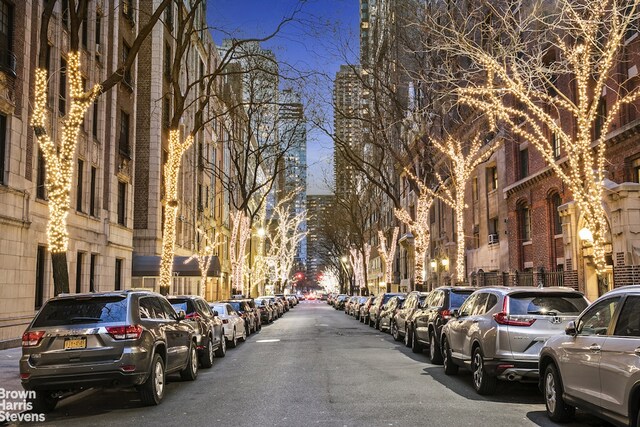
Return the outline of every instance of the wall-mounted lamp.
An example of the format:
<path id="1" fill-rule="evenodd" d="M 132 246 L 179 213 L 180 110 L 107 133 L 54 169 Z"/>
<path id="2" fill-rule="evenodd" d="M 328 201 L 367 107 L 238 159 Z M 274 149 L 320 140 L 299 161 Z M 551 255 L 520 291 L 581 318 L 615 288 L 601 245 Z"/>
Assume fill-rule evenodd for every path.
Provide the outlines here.
<path id="1" fill-rule="evenodd" d="M 585 227 L 580 230 L 579 229 L 578 235 L 580 239 L 580 240 L 588 242 L 593 242 L 593 235 L 591 231 Z"/>
<path id="2" fill-rule="evenodd" d="M 437 268 L 437 264 L 436 260 L 431 260 L 430 265 L 433 271 L 434 270 Z"/>
<path id="3" fill-rule="evenodd" d="M 449 260 L 447 258 L 443 258 L 441 261 L 441 265 L 446 268 L 449 264 Z"/>

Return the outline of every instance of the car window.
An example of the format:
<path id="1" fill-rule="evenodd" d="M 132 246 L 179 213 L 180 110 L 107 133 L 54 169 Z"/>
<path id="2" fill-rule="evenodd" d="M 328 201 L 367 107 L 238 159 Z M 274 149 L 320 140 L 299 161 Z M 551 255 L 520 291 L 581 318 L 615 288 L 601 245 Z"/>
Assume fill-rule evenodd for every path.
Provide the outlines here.
<path id="1" fill-rule="evenodd" d="M 487 299 L 488 301 L 489 294 L 487 293 L 480 293 L 477 298 L 475 302 L 471 311 L 471 315 L 481 315 L 485 313 L 487 311 L 485 310 Z"/>
<path id="2" fill-rule="evenodd" d="M 166 319 L 169 320 L 173 320 L 177 319 L 176 311 L 175 311 L 171 305 L 166 299 L 162 298 L 155 298 L 163 311 Z"/>
<path id="3" fill-rule="evenodd" d="M 472 309 L 475 302 L 477 298 L 478 294 L 475 294 L 470 297 L 460 306 L 459 311 L 460 315 L 462 316 L 466 316 L 470 315 Z M 450 294 L 453 295 L 453 293 Z"/>
<path id="4" fill-rule="evenodd" d="M 153 303 L 153 299 L 150 297 L 144 297 L 139 299 L 139 315 L 141 319 L 152 319 L 156 318 L 155 307 Z"/>
<path id="5" fill-rule="evenodd" d="M 494 294 L 489 294 L 489 295 L 486 306 L 485 312 L 487 312 L 491 310 L 496 305 L 498 301 L 498 297 Z"/>
<path id="6" fill-rule="evenodd" d="M 606 335 L 611 320 L 621 298 L 618 296 L 604 299 L 590 308 L 580 319 L 577 326 L 578 335 Z"/>
<path id="7" fill-rule="evenodd" d="M 117 296 L 111 296 L 107 297 L 94 297 L 78 299 L 65 299 L 49 301 L 39 312 L 33 324 L 33 327 L 42 327 L 101 322 L 105 323 L 110 322 L 122 322 L 126 320 L 127 312 L 127 301 L 125 297 Z"/>
<path id="8" fill-rule="evenodd" d="M 195 301 L 198 311 L 203 315 L 207 317 L 212 317 L 213 314 L 211 309 L 207 303 L 203 300 L 199 299 Z"/>
<path id="9" fill-rule="evenodd" d="M 633 337 L 640 337 L 640 296 L 628 296 L 623 305 L 615 327 L 614 335 L 618 336 Z"/>
<path id="10" fill-rule="evenodd" d="M 449 292 L 449 303 L 450 309 L 454 309 L 461 308 L 463 304 L 472 293 L 471 291 L 463 292 L 455 291 L 453 290 Z"/>
<path id="11" fill-rule="evenodd" d="M 534 314 L 543 315 L 547 314 L 556 316 L 561 315 L 578 315 L 586 308 L 588 304 L 582 295 L 578 293 L 567 293 L 551 292 L 547 293 L 535 292 L 526 292 L 522 293 L 517 293 L 509 295 L 509 313 L 513 315 L 519 315 Z"/>

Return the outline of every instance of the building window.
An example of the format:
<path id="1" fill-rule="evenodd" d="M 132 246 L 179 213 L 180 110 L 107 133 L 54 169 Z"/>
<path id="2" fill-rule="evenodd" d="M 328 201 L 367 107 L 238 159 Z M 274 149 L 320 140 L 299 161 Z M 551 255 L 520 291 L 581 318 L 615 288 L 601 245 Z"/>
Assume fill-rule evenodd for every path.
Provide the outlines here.
<path id="1" fill-rule="evenodd" d="M 522 179 L 528 176 L 529 174 L 529 162 L 528 149 L 524 149 L 519 151 L 519 167 L 520 179 Z"/>
<path id="2" fill-rule="evenodd" d="M 6 184 L 5 177 L 5 173 L 8 168 L 6 167 L 7 159 L 8 142 L 7 139 L 6 125 L 7 117 L 4 115 L 0 114 L 0 184 Z"/>
<path id="3" fill-rule="evenodd" d="M 13 6 L 7 0 L 2 0 L 0 3 L 0 48 L 2 61 L 1 65 L 7 68 L 13 72 L 15 72 L 15 63 L 12 55 L 8 54 L 12 51 L 13 35 Z"/>
<path id="4" fill-rule="evenodd" d="M 529 207 L 525 205 L 521 205 L 518 209 L 519 224 L 520 232 L 520 237 L 522 242 L 527 242 L 531 240 L 531 224 L 530 211 Z"/>
<path id="5" fill-rule="evenodd" d="M 90 199 L 89 204 L 90 202 L 89 215 L 96 217 L 96 199 L 97 187 L 96 189 L 97 181 L 97 169 L 93 166 L 91 167 L 90 188 Z"/>
<path id="6" fill-rule="evenodd" d="M 164 56 L 164 73 L 165 77 L 169 78 L 171 77 L 172 61 L 172 54 L 170 45 L 167 43 L 165 43 Z"/>
<path id="7" fill-rule="evenodd" d="M 37 247 L 36 266 L 35 291 L 35 295 L 34 308 L 37 310 L 41 308 L 43 304 L 44 300 L 45 276 L 46 248 L 45 246 L 39 246 Z"/>
<path id="8" fill-rule="evenodd" d="M 83 187 L 84 163 L 82 159 L 78 159 L 77 182 L 77 199 L 76 210 L 83 213 Z"/>
<path id="9" fill-rule="evenodd" d="M 124 83 L 130 88 L 133 88 L 134 81 L 133 80 L 131 71 L 131 67 L 128 67 L 125 71 L 123 78 Z M 129 56 L 130 52 L 130 48 L 123 40 L 123 47 L 122 58 L 123 64 L 124 64 Z"/>
<path id="10" fill-rule="evenodd" d="M 473 202 L 477 202 L 478 200 L 478 181 L 477 176 L 474 176 L 472 182 L 472 200 Z"/>
<path id="11" fill-rule="evenodd" d="M 94 138 L 98 138 L 98 130 L 99 110 L 99 105 L 97 101 L 95 101 L 93 105 L 93 114 L 92 129 L 92 133 L 94 137 Z"/>
<path id="12" fill-rule="evenodd" d="M 117 258 L 115 259 L 114 286 L 114 290 L 119 291 L 117 290 L 122 290 L 122 275 L 123 259 Z"/>
<path id="13" fill-rule="evenodd" d="M 46 165 L 44 156 L 41 149 L 38 147 L 37 171 L 36 182 L 37 186 L 36 191 L 36 197 L 42 200 L 46 200 Z"/>
<path id="14" fill-rule="evenodd" d="M 99 46 L 101 42 L 101 36 L 102 24 L 101 20 L 102 18 L 101 13 L 97 12 L 96 15 L 95 39 L 95 42 L 97 46 Z M 100 49 L 96 48 L 96 52 Z"/>
<path id="15" fill-rule="evenodd" d="M 82 47 L 86 49 L 87 49 L 88 43 L 88 23 L 86 18 L 84 18 L 82 22 L 81 35 Z"/>
<path id="16" fill-rule="evenodd" d="M 164 22 L 166 26 L 167 26 L 169 30 L 173 30 L 173 5 L 170 3 L 165 10 L 165 15 Z"/>
<path id="17" fill-rule="evenodd" d="M 58 107 L 60 115 L 66 115 L 66 106 L 67 78 L 66 74 L 67 70 L 67 63 L 65 59 L 61 57 L 61 66 L 59 78 L 59 102 Z"/>
<path id="18" fill-rule="evenodd" d="M 640 183 L 640 166 L 636 166 L 634 169 L 633 178 L 635 183 Z"/>
<path id="19" fill-rule="evenodd" d="M 171 108 L 170 101 L 169 97 L 164 97 L 163 99 L 162 120 L 164 128 L 167 129 L 170 127 L 170 110 Z"/>
<path id="20" fill-rule="evenodd" d="M 126 225 L 126 196 L 127 186 L 125 182 L 119 181 L 118 184 L 117 210 L 117 223 L 124 226 Z"/>
<path id="21" fill-rule="evenodd" d="M 560 141 L 556 133 L 554 131 L 551 135 L 551 146 L 553 153 L 554 159 L 559 159 L 561 155 L 561 150 L 560 152 L 561 146 Z"/>
<path id="22" fill-rule="evenodd" d="M 498 185 L 498 179 L 497 168 L 498 167 L 494 166 L 486 169 L 487 187 L 489 192 L 497 189 Z"/>
<path id="23" fill-rule="evenodd" d="M 77 252 L 76 274 L 76 283 L 75 292 L 77 293 L 81 293 L 82 291 L 82 265 L 84 256 L 84 252 Z"/>
<path id="24" fill-rule="evenodd" d="M 98 255 L 96 254 L 91 254 L 90 259 L 90 266 L 89 287 L 89 292 L 95 292 L 96 290 L 95 282 L 96 280 L 95 276 L 96 272 L 97 260 Z"/>
<path id="25" fill-rule="evenodd" d="M 479 224 L 475 224 L 473 230 L 473 244 L 474 249 L 478 249 L 480 246 L 480 235 Z"/>
<path id="26" fill-rule="evenodd" d="M 551 213 L 551 217 L 553 221 L 554 228 L 553 229 L 554 235 L 562 234 L 562 228 L 560 214 L 558 210 L 559 207 L 562 203 L 562 199 L 558 193 L 555 193 L 551 196 L 550 201 Z"/>
<path id="27" fill-rule="evenodd" d="M 119 151 L 123 156 L 130 157 L 130 145 L 129 136 L 130 116 L 125 112 L 121 110 L 120 130 L 119 143 Z"/>
<path id="28" fill-rule="evenodd" d="M 61 3 L 61 15 L 62 13 L 61 19 L 63 27 L 68 29 L 69 25 L 69 7 L 68 0 L 62 0 Z"/>

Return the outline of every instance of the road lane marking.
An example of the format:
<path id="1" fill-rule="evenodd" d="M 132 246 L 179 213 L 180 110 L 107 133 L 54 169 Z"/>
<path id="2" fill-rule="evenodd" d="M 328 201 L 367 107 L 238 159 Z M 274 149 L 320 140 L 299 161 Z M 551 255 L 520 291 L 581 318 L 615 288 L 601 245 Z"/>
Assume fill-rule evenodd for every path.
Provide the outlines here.
<path id="1" fill-rule="evenodd" d="M 260 340 L 254 341 L 257 343 L 265 343 L 278 342 L 281 340 L 279 339 L 263 339 L 265 340 Z"/>

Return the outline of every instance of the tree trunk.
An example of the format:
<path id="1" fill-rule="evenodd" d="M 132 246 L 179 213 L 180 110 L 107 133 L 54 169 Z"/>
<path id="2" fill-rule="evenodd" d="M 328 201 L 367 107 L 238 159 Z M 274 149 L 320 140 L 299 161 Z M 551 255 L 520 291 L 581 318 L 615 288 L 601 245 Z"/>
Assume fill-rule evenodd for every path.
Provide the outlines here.
<path id="1" fill-rule="evenodd" d="M 464 223 L 464 199 L 459 206 L 455 209 L 456 223 L 457 247 L 456 264 L 456 284 L 464 283 L 465 279 L 465 246 Z"/>
<path id="2" fill-rule="evenodd" d="M 62 293 L 69 293 L 69 278 L 67 260 L 66 252 L 58 252 L 56 253 L 51 253 L 54 284 L 54 297 Z"/>

